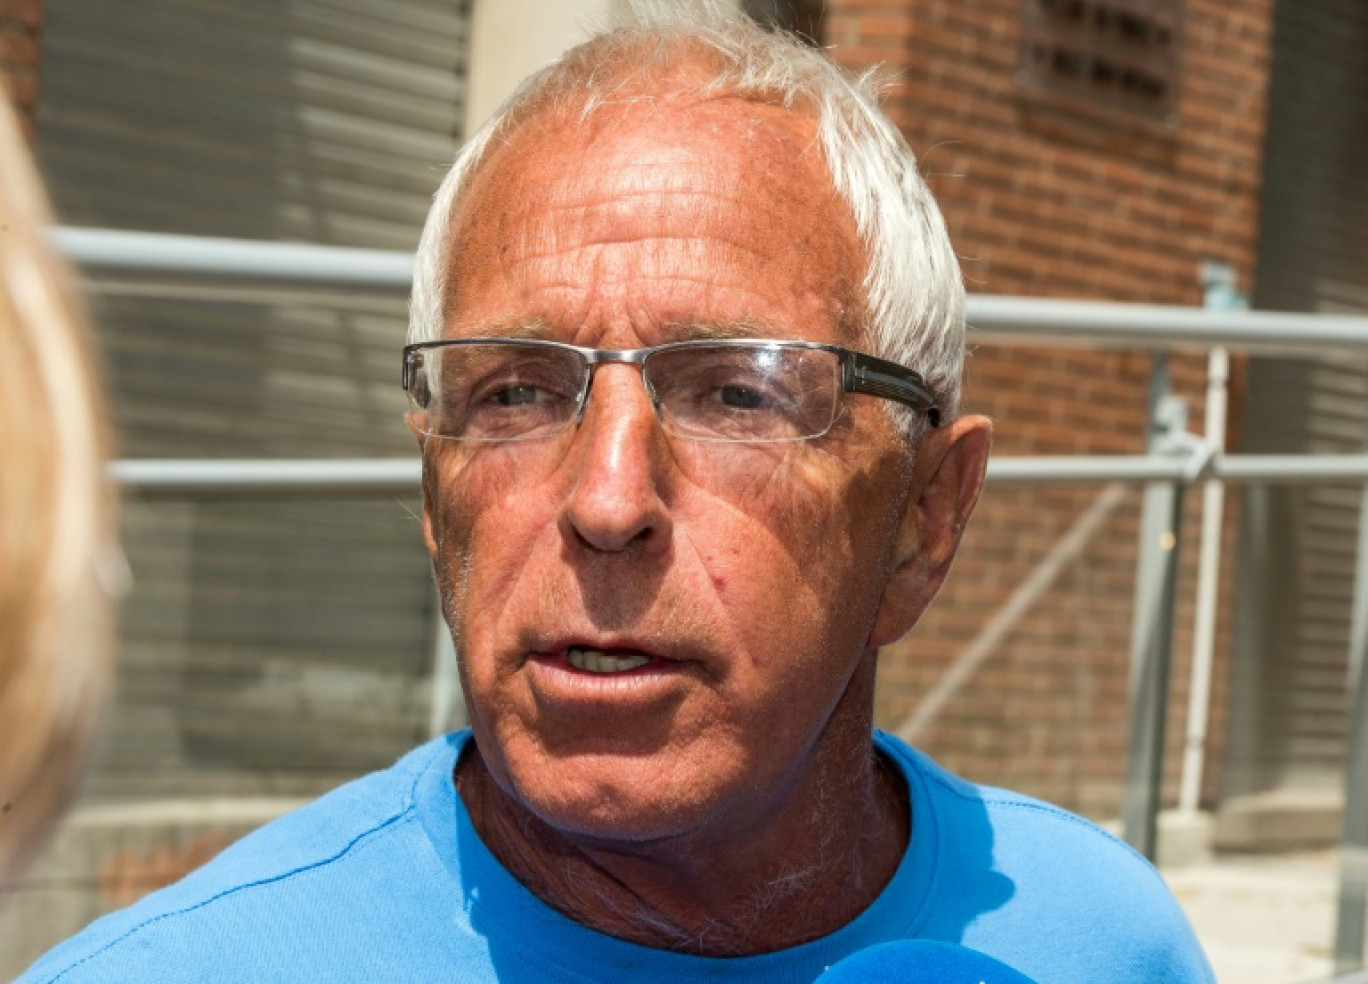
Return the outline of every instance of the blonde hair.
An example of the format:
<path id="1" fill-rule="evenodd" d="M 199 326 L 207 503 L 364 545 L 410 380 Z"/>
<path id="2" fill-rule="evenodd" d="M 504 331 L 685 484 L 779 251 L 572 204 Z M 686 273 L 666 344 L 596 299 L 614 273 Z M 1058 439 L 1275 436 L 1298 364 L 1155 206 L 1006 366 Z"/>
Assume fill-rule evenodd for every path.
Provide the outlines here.
<path id="1" fill-rule="evenodd" d="M 114 543 L 113 496 L 103 467 L 109 443 L 87 328 L 66 269 L 43 239 L 49 216 L 43 189 L 10 106 L 0 97 L 0 884 L 13 877 L 69 796 L 105 690 L 111 662 L 111 576 L 119 562 Z"/>

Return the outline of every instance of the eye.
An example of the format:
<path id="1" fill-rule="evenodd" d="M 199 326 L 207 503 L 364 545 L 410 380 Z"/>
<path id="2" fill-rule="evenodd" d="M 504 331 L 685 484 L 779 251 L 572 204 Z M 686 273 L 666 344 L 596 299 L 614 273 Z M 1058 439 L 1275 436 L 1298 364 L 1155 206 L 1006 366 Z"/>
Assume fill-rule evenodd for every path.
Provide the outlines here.
<path id="1" fill-rule="evenodd" d="M 755 387 L 734 383 L 717 387 L 717 399 L 726 407 L 740 409 L 759 409 L 773 402 L 772 394 L 768 394 Z"/>
<path id="2" fill-rule="evenodd" d="M 493 412 L 523 410 L 542 408 L 547 404 L 575 400 L 576 381 L 573 367 L 564 367 L 534 359 L 523 359 L 495 367 L 470 385 L 466 400 L 472 412 Z"/>
<path id="3" fill-rule="evenodd" d="M 749 443 L 794 440 L 824 434 L 830 427 L 836 409 L 839 361 L 831 352 L 780 343 L 667 346 L 646 360 L 645 369 L 666 431 L 674 435 L 708 441 Z"/>
<path id="4" fill-rule="evenodd" d="M 524 382 L 505 385 L 493 390 L 486 395 L 485 401 L 501 406 L 525 406 L 548 400 L 552 397 L 547 391 L 531 383 Z"/>

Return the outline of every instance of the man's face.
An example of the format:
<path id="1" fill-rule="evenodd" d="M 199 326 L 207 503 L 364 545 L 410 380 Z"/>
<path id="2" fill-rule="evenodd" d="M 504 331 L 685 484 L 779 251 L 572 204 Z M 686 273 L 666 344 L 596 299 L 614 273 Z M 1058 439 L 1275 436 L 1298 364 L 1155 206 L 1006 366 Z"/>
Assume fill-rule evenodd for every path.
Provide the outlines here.
<path id="1" fill-rule="evenodd" d="M 866 654 L 902 513 L 905 464 L 879 401 L 855 396 L 827 436 L 803 442 L 746 446 L 670 439 L 661 431 L 635 366 L 598 367 L 584 419 L 575 431 L 550 440 L 492 446 L 426 441 L 427 528 L 460 657 L 471 720 L 483 759 L 503 790 L 565 833 L 622 841 L 739 829 L 734 824 L 762 823 L 812 780 L 813 761 L 833 733 L 857 733 L 868 747 L 867 701 L 840 701 Z M 446 337 L 523 334 L 600 348 L 634 348 L 705 335 L 753 335 L 859 345 L 842 327 L 857 320 L 861 256 L 848 212 L 832 190 L 810 122 L 771 107 L 731 99 L 638 106 L 582 126 L 534 119 L 491 153 L 456 217 Z"/>

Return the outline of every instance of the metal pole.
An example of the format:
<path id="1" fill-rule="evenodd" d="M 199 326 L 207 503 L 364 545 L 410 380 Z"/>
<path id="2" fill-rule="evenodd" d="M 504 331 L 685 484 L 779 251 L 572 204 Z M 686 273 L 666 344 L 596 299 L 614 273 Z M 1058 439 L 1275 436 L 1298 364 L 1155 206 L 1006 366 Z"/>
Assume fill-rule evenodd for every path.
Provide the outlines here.
<path id="1" fill-rule="evenodd" d="M 914 745 L 935 720 L 941 709 L 953 698 L 1022 618 L 1055 583 L 1061 573 L 1091 541 L 1098 530 L 1127 496 L 1127 488 L 1118 482 L 1104 487 L 1090 505 L 985 624 L 973 641 L 958 654 L 936 684 L 897 728 L 896 732 L 906 743 Z"/>
<path id="2" fill-rule="evenodd" d="M 1157 819 L 1161 804 L 1162 770 L 1177 569 L 1182 483 L 1151 483 L 1146 489 L 1140 536 L 1132 641 L 1127 762 L 1123 809 L 1123 827 L 1125 840 L 1152 862 L 1157 856 Z M 1156 353 L 1151 379 L 1149 452 L 1158 455 L 1172 449 L 1175 438 L 1185 431 L 1185 412 L 1170 390 L 1167 353 Z"/>
<path id="3" fill-rule="evenodd" d="M 1216 462 L 1213 469 L 1215 474 L 1228 482 L 1296 484 L 1313 484 L 1333 482 L 1360 484 L 1368 479 L 1368 455 L 1261 455 L 1225 456 Z"/>
<path id="4" fill-rule="evenodd" d="M 1350 736 L 1346 770 L 1339 896 L 1334 951 L 1336 971 L 1355 970 L 1365 965 L 1365 925 L 1368 920 L 1368 674 L 1363 671 L 1368 642 L 1368 490 L 1365 486 L 1359 517 L 1359 535 L 1348 664 L 1348 689 L 1350 721 Z"/>
<path id="5" fill-rule="evenodd" d="M 1180 785 L 1179 810 L 1193 814 L 1199 809 L 1214 662 L 1215 633 L 1220 569 L 1220 539 L 1223 519 L 1224 485 L 1219 479 L 1209 479 L 1203 487 L 1203 505 L 1189 705 Z M 1214 455 L 1224 450 L 1229 359 L 1225 349 L 1215 347 L 1209 355 L 1205 439 Z"/>
<path id="6" fill-rule="evenodd" d="M 1368 343 L 1368 316 L 1232 310 L 1049 299 L 973 294 L 967 298 L 967 318 L 975 336 L 986 339 L 1031 340 L 1132 348 L 1159 347 L 1209 348 L 1215 345 L 1304 354 L 1313 347 L 1362 352 Z"/>
<path id="7" fill-rule="evenodd" d="M 1138 484 L 1161 481 L 1173 481 L 1181 478 L 1188 464 L 1182 459 L 1173 457 L 1108 455 L 1104 456 L 1084 456 L 994 457 L 989 460 L 986 480 L 992 484 L 1071 484 L 1124 482 Z"/>
<path id="8" fill-rule="evenodd" d="M 151 274 L 240 279 L 274 282 L 326 285 L 335 288 L 374 288 L 407 290 L 412 282 L 413 260 L 408 253 L 370 249 L 104 229 L 62 227 L 48 230 L 53 245 L 71 261 L 88 268 Z"/>
<path id="9" fill-rule="evenodd" d="M 1199 810 L 1209 721 L 1210 695 L 1213 674 L 1224 504 L 1224 484 L 1213 476 L 1204 483 L 1188 707 L 1179 792 L 1179 811 L 1190 816 Z M 1204 441 L 1213 458 L 1224 452 L 1227 417 L 1229 358 L 1225 349 L 1217 345 L 1208 354 Z M 1229 263 L 1207 262 L 1201 266 L 1201 279 L 1205 288 L 1204 308 L 1215 311 L 1244 310 L 1247 306 L 1245 298 L 1238 292 L 1236 271 Z"/>
<path id="10" fill-rule="evenodd" d="M 968 299 L 967 315 L 977 337 L 1140 348 L 1170 346 L 1208 348 L 1217 345 L 1304 354 L 1310 348 L 1362 351 L 1368 344 L 1368 316 L 1280 312 L 1257 312 L 972 294 Z M 73 262 L 92 269 L 213 279 L 243 279 L 279 283 L 404 290 L 411 284 L 412 257 L 404 252 L 105 229 L 58 227 L 48 230 L 55 247 Z"/>
<path id="11" fill-rule="evenodd" d="M 290 495 L 349 497 L 386 497 L 418 492 L 421 468 L 418 459 L 135 459 L 112 462 L 107 471 L 112 480 L 136 495 L 175 498 L 226 496 L 266 498 Z M 1368 454 L 1342 455 L 1229 455 L 1206 458 L 1198 445 L 1185 455 L 1000 457 L 989 462 L 987 478 L 992 485 L 1125 483 L 1130 484 L 1192 482 L 1209 475 L 1230 483 L 1291 484 L 1338 483 L 1361 484 L 1368 479 Z"/>
<path id="12" fill-rule="evenodd" d="M 228 495 L 266 497 L 293 495 L 352 497 L 410 495 L 420 490 L 421 463 L 417 458 L 396 459 L 226 459 L 151 459 L 116 461 L 109 465 L 109 475 L 115 482 L 143 496 L 200 497 Z"/>

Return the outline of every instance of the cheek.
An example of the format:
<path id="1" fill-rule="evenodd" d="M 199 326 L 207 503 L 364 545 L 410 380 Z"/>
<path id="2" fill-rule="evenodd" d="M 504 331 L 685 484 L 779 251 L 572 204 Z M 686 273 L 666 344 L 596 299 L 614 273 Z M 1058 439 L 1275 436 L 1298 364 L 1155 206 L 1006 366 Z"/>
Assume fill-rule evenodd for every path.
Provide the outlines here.
<path id="1" fill-rule="evenodd" d="M 867 494 L 865 477 L 842 467 L 810 445 L 776 445 L 771 448 L 746 448 L 744 461 L 732 460 L 727 469 L 694 469 L 687 460 L 680 463 L 696 480 L 691 487 L 695 500 L 676 524 L 691 541 L 718 601 L 745 635 L 766 637 L 804 648 L 824 648 L 845 641 L 836 637 L 860 621 L 864 607 L 873 612 L 875 598 L 866 606 L 860 599 L 877 580 L 883 518 L 849 508 Z M 757 654 L 773 647 L 749 646 Z"/>
<path id="2" fill-rule="evenodd" d="M 861 478 L 809 444 L 778 444 L 740 449 L 725 461 L 699 462 L 681 456 L 680 463 L 695 489 L 707 499 L 705 507 L 694 510 L 696 521 L 685 527 L 714 544 L 704 558 L 715 582 L 722 590 L 748 577 L 765 576 L 767 565 L 757 562 L 762 554 L 776 562 L 771 573 L 817 585 L 849 567 L 859 539 L 873 517 L 860 515 L 849 506 L 861 497 Z M 715 446 L 704 446 L 704 453 L 715 453 Z"/>
<path id="3" fill-rule="evenodd" d="M 499 540 L 498 532 L 521 530 L 528 521 L 543 522 L 546 515 L 554 513 L 555 504 L 547 478 L 554 470 L 554 455 L 527 455 L 518 444 L 467 446 L 449 443 L 427 465 L 435 474 L 435 511 L 442 528 L 435 532 L 440 547 L 467 551 L 487 539 Z"/>
<path id="4" fill-rule="evenodd" d="M 548 533 L 554 533 L 557 504 L 548 484 L 524 455 L 521 460 L 505 448 L 483 448 L 473 451 L 453 445 L 429 465 L 435 470 L 434 530 L 442 583 L 448 587 L 449 615 L 459 636 L 458 645 L 479 644 L 471 632 L 484 623 L 498 620 L 503 602 L 510 598 L 528 563 L 530 552 L 544 548 Z"/>

